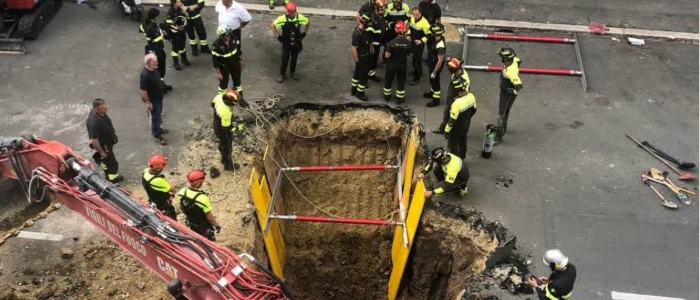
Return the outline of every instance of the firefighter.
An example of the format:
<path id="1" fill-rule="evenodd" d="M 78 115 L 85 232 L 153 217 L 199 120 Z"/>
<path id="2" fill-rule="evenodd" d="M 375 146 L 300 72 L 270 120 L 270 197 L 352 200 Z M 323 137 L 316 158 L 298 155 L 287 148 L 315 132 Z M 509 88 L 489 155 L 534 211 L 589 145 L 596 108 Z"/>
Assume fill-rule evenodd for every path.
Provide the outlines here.
<path id="1" fill-rule="evenodd" d="M 468 190 L 467 184 L 470 177 L 469 170 L 465 162 L 457 156 L 449 152 L 442 147 L 439 147 L 432 150 L 430 154 L 430 160 L 418 175 L 418 179 L 423 179 L 426 173 L 432 170 L 438 182 L 433 189 L 425 192 L 423 197 L 428 198 L 435 194 L 440 194 L 452 191 L 457 192 L 459 196 L 463 196 L 467 194 Z"/>
<path id="2" fill-rule="evenodd" d="M 171 55 L 173 59 L 173 68 L 179 71 L 182 69 L 179 63 L 179 58 L 182 58 L 182 63 L 186 66 L 191 66 L 187 56 L 185 47 L 186 43 L 186 34 L 185 29 L 187 25 L 187 20 L 188 14 L 186 9 L 181 0 L 170 0 L 171 4 L 171 7 L 168 12 L 166 19 L 166 24 L 170 27 L 171 45 L 172 43 Z"/>
<path id="3" fill-rule="evenodd" d="M 559 249 L 551 249 L 546 252 L 543 257 L 543 262 L 553 271 L 549 277 L 542 277 L 538 278 L 544 285 L 539 286 L 536 277 L 532 276 L 528 279 L 528 285 L 533 288 L 534 292 L 538 295 L 538 299 L 543 300 L 551 300 L 568 299 L 572 296 L 574 284 L 577 276 L 576 268 L 573 264 L 569 263 L 569 259 Z"/>
<path id="4" fill-rule="evenodd" d="M 443 119 L 438 129 L 432 131 L 433 133 L 440 134 L 444 134 L 444 129 L 449 119 L 451 106 L 459 90 L 464 89 L 468 92 L 470 91 L 470 80 L 467 71 L 463 68 L 460 60 L 456 58 L 449 58 L 447 61 L 448 71 L 452 74 L 450 80 L 450 87 L 446 99 L 446 104 L 443 115 Z"/>
<path id="5" fill-rule="evenodd" d="M 444 24 L 437 23 L 431 26 L 431 32 L 432 34 L 430 40 L 433 40 L 434 48 L 430 51 L 435 53 L 428 53 L 429 65 L 429 70 L 431 70 L 430 79 L 431 91 L 423 94 L 423 98 L 432 98 L 432 100 L 425 105 L 428 107 L 434 107 L 440 105 L 441 93 L 440 76 L 444 63 L 444 56 L 446 51 L 446 47 L 443 35 L 444 33 Z"/>
<path id="6" fill-rule="evenodd" d="M 361 16 L 357 17 L 358 24 L 353 32 L 351 45 L 351 50 L 352 58 L 355 63 L 355 69 L 351 81 L 351 94 L 362 101 L 367 101 L 369 100 L 365 93 L 366 85 L 367 87 L 371 51 L 374 50 L 370 46 L 365 30 L 371 18 L 370 14 L 363 13 Z"/>
<path id="7" fill-rule="evenodd" d="M 147 20 L 139 27 L 139 32 L 144 34 L 148 43 L 145 47 L 145 54 L 152 53 L 156 55 L 158 63 L 158 72 L 160 76 L 160 79 L 164 86 L 166 92 L 172 90 L 172 86 L 164 83 L 164 78 L 166 71 L 166 54 L 164 48 L 164 42 L 165 36 L 162 30 L 156 22 L 156 19 L 160 13 L 159 9 L 151 8 L 148 12 Z"/>
<path id="8" fill-rule="evenodd" d="M 186 218 L 186 224 L 190 229 L 212 241 L 216 241 L 214 232 L 220 233 L 221 229 L 212 210 L 211 202 L 208 193 L 201 190 L 203 184 L 205 180 L 206 174 L 203 170 L 194 170 L 189 172 L 186 178 L 188 187 L 182 189 L 176 194 L 179 198 L 180 207 Z"/>
<path id="9" fill-rule="evenodd" d="M 241 71 L 242 63 L 243 59 L 240 52 L 240 42 L 230 28 L 220 27 L 216 30 L 219 37 L 212 45 L 212 58 L 217 80 L 219 80 L 218 93 L 223 94 L 228 87 L 229 77 L 232 79 L 235 90 L 242 96 Z"/>
<path id="10" fill-rule="evenodd" d="M 381 46 L 385 43 L 386 23 L 383 17 L 386 6 L 384 0 L 374 0 L 374 9 L 371 13 L 371 19 L 366 30 L 370 41 L 373 52 L 370 61 L 368 76 L 369 79 L 377 82 L 381 81 L 380 77 L 376 75 L 376 69 L 378 65 L 378 60 L 381 53 Z"/>
<path id="11" fill-rule="evenodd" d="M 427 41 L 430 34 L 430 25 L 426 19 L 422 17 L 419 7 L 413 7 L 411 12 L 412 16 L 409 24 L 410 30 L 410 35 L 413 42 L 412 64 L 413 70 L 413 80 L 410 84 L 413 86 L 418 84 L 423 74 L 422 64 L 421 64 L 424 46 Z"/>
<path id="12" fill-rule="evenodd" d="M 199 53 L 210 53 L 207 41 L 207 34 L 204 22 L 201 16 L 201 12 L 205 4 L 204 0 L 184 0 L 185 7 L 188 15 L 186 31 L 192 51 L 192 56 L 198 56 Z M 199 46 L 197 43 L 197 37 L 199 40 Z"/>
<path id="13" fill-rule="evenodd" d="M 275 0 L 269 0 L 269 9 L 272 10 L 274 9 Z M 285 5 L 289 3 L 289 0 L 284 0 Z"/>
<path id="14" fill-rule="evenodd" d="M 392 40 L 397 37 L 396 32 L 394 28 L 398 21 L 402 21 L 406 23 L 410 20 L 410 9 L 408 5 L 404 3 L 400 0 L 393 0 L 391 4 L 385 9 L 384 16 L 385 20 L 387 24 L 387 29 L 385 39 L 388 42 Z"/>
<path id="15" fill-rule="evenodd" d="M 412 52 L 411 42 L 406 36 L 406 25 L 404 21 L 398 21 L 394 27 L 397 37 L 388 43 L 385 49 L 384 57 L 388 62 L 385 81 L 383 89 L 384 98 L 387 102 L 391 99 L 391 95 L 393 79 L 397 78 L 396 101 L 397 105 L 403 103 L 405 98 L 405 85 L 407 69 L 407 58 Z"/>
<path id="16" fill-rule="evenodd" d="M 442 15 L 440 5 L 436 3 L 436 0 L 422 0 L 418 6 L 422 14 L 427 20 L 431 25 L 431 26 L 441 22 Z M 429 39 L 426 46 L 428 53 L 427 61 L 430 62 L 433 57 L 430 57 L 436 53 L 433 50 L 435 46 L 435 40 Z"/>
<path id="17" fill-rule="evenodd" d="M 286 10 L 286 14 L 280 16 L 272 22 L 271 27 L 274 34 L 282 45 L 282 51 L 280 69 L 280 74 L 277 80 L 280 83 L 284 81 L 288 63 L 292 79 L 297 80 L 301 78 L 295 73 L 298 55 L 303 50 L 302 41 L 306 36 L 308 32 L 310 24 L 308 18 L 302 15 L 297 13 L 296 3 L 290 2 L 285 5 Z M 302 33 L 301 26 L 305 26 Z"/>
<path id="18" fill-rule="evenodd" d="M 465 160 L 467 151 L 467 134 L 469 130 L 471 120 L 477 109 L 477 105 L 474 95 L 470 93 L 463 87 L 458 93 L 457 97 L 450 106 L 450 115 L 444 130 L 445 137 L 448 141 L 448 148 L 450 152 L 455 154 Z"/>
<path id="19" fill-rule="evenodd" d="M 169 183 L 162 172 L 166 165 L 166 159 L 163 155 L 157 154 L 151 156 L 148 161 L 148 167 L 143 170 L 142 175 L 142 184 L 148 196 L 149 203 L 164 214 L 174 220 L 177 220 L 175 209 L 171 202 L 172 196 L 177 192 L 174 186 Z"/>
<path id="20" fill-rule="evenodd" d="M 212 104 L 214 111 L 213 126 L 214 132 L 218 140 L 218 146 L 221 156 L 221 162 L 226 170 L 234 171 L 240 168 L 239 164 L 233 162 L 232 155 L 233 134 L 240 131 L 244 128 L 243 124 L 234 124 L 233 117 L 233 107 L 240 102 L 241 107 L 245 108 L 247 106 L 244 100 L 240 96 L 238 92 L 232 89 L 228 89 L 223 95 L 220 94 L 214 97 Z"/>
<path id="21" fill-rule="evenodd" d="M 509 47 L 504 47 L 499 50 L 498 54 L 501 58 L 504 66 L 501 73 L 499 85 L 500 89 L 498 121 L 498 126 L 500 130 L 498 130 L 495 139 L 496 142 L 500 142 L 507 131 L 507 124 L 510 110 L 514 102 L 523 86 L 519 76 L 519 72 L 520 58 L 516 57 L 515 51 Z"/>

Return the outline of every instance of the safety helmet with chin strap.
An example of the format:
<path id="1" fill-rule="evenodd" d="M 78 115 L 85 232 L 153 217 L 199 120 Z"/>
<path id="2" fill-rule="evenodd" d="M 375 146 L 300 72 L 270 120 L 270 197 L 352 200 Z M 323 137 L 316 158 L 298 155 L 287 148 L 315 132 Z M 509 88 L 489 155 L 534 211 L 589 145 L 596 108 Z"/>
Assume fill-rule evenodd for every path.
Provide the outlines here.
<path id="1" fill-rule="evenodd" d="M 558 249 L 551 249 L 546 251 L 543 257 L 543 262 L 551 268 L 554 269 L 561 269 L 567 266 L 569 259 Z"/>

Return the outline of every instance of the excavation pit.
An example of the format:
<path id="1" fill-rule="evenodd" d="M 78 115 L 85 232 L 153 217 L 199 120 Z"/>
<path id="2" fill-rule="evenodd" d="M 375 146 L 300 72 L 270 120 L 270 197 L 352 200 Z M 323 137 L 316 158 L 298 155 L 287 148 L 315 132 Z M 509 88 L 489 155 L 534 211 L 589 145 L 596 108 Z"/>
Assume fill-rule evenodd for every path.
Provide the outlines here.
<path id="1" fill-rule="evenodd" d="M 401 221 L 396 195 L 399 170 L 300 172 L 289 171 L 279 172 L 280 168 L 312 166 L 383 165 L 398 165 L 405 152 L 415 119 L 408 112 L 381 106 L 348 105 L 326 106 L 300 104 L 286 109 L 267 131 L 265 160 L 255 163 L 265 175 L 271 196 L 275 194 L 275 186 L 280 186 L 269 213 L 290 216 L 316 216 L 330 218 L 338 217 L 393 221 Z M 390 275 L 395 263 L 392 258 L 392 244 L 397 226 L 386 226 L 288 221 L 280 221 L 280 231 L 285 250 L 283 278 L 299 299 L 387 299 Z M 400 289 L 404 299 L 452 299 L 462 290 L 467 280 L 485 269 L 486 262 L 506 237 L 505 228 L 500 233 L 477 213 L 466 213 L 458 207 L 440 209 L 427 201 Z M 414 167 L 414 175 L 426 163 L 418 146 L 419 155 Z M 262 245 L 262 235 L 258 235 L 257 245 Z"/>

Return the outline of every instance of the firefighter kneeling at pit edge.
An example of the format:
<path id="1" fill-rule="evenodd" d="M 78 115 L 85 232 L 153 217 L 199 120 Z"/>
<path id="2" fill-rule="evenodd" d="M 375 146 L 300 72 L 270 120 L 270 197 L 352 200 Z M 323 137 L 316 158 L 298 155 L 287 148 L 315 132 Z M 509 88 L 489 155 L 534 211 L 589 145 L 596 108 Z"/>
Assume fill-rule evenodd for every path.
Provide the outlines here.
<path id="1" fill-rule="evenodd" d="M 180 205 L 182 210 L 186 217 L 186 223 L 189 228 L 194 231 L 212 241 L 216 241 L 215 233 L 220 233 L 221 229 L 212 210 L 210 198 L 207 193 L 201 190 L 203 184 L 205 180 L 206 174 L 203 170 L 193 170 L 187 175 L 186 180 L 189 186 L 181 189 L 177 194 L 180 199 Z"/>
<path id="2" fill-rule="evenodd" d="M 457 156 L 450 153 L 441 146 L 432 150 L 430 154 L 430 161 L 418 175 L 418 179 L 423 179 L 425 174 L 432 170 L 438 182 L 435 188 L 424 193 L 424 197 L 428 198 L 435 194 L 442 194 L 446 192 L 456 192 L 459 196 L 463 196 L 467 194 L 467 184 L 470 177 L 469 170 L 465 163 Z"/>
<path id="3" fill-rule="evenodd" d="M 174 207 L 171 202 L 172 197 L 177 191 L 174 186 L 167 181 L 164 174 L 162 174 L 167 162 L 166 158 L 160 154 L 155 154 L 150 157 L 148 161 L 148 168 L 144 169 L 142 173 L 142 184 L 148 196 L 149 204 L 153 205 L 165 215 L 177 221 L 176 212 Z"/>

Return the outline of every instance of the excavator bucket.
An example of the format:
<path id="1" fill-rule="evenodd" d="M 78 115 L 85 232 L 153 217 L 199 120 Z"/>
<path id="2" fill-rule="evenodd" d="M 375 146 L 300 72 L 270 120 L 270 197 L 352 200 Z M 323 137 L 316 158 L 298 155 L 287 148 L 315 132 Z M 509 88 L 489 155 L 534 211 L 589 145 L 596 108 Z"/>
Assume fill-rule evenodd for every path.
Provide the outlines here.
<path id="1" fill-rule="evenodd" d="M 0 54 L 7 55 L 7 54 L 24 55 L 25 53 L 25 47 L 24 40 L 20 38 L 5 38 L 0 40 Z"/>

